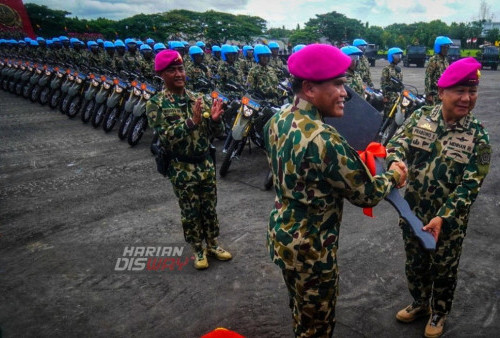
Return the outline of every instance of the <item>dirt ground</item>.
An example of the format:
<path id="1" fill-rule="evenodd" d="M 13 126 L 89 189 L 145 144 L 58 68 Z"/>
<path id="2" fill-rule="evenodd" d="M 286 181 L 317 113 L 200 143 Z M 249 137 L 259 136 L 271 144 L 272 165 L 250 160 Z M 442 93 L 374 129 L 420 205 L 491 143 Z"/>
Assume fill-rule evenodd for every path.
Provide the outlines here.
<path id="1" fill-rule="evenodd" d="M 221 230 L 220 243 L 235 256 L 231 262 L 210 261 L 209 270 L 197 271 L 192 267 L 190 248 L 184 243 L 180 222 L 180 212 L 170 183 L 156 172 L 149 146 L 152 135 L 149 130 L 137 147 L 130 148 L 126 142 L 119 141 L 115 131 L 107 134 L 48 108 L 0 90 L 0 330 L 4 337 L 38 336 L 43 337 L 130 337 L 198 337 L 217 327 L 226 327 L 249 337 L 292 337 L 291 316 L 286 291 L 279 268 L 271 262 L 266 251 L 265 240 L 268 216 L 274 199 L 274 192 L 262 190 L 267 165 L 263 152 L 253 148 L 251 155 L 246 149 L 240 160 L 233 163 L 226 178 L 218 180 L 218 212 Z M 374 209 L 376 218 L 364 217 L 361 210 L 346 203 L 338 253 L 340 272 L 340 294 L 336 308 L 337 316 L 336 337 L 422 337 L 426 318 L 410 324 L 399 324 L 393 315 L 410 301 L 404 274 L 404 251 L 396 211 L 385 201 Z M 472 211 L 466 239 L 464 243 L 454 306 L 447 322 L 445 337 L 499 337 L 500 261 L 500 197 L 496 186 L 499 182 L 500 146 L 500 72 L 484 70 L 475 113 L 488 129 L 493 149 L 491 169 Z M 158 271 L 120 271 L 126 247 L 173 247 L 183 251 L 173 270 L 167 267 Z M 423 89 L 424 68 L 403 68 L 405 82 Z M 377 87 L 384 61 L 379 60 L 371 72 Z M 220 167 L 222 141 L 217 141 Z"/>

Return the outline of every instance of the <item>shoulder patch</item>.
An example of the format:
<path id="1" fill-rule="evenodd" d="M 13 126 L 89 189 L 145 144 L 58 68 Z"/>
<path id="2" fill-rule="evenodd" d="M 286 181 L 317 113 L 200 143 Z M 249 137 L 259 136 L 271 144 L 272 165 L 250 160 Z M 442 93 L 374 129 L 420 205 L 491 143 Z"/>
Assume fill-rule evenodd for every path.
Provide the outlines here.
<path id="1" fill-rule="evenodd" d="M 488 165 L 490 164 L 491 156 L 491 146 L 488 144 L 483 144 L 485 143 L 478 145 L 477 156 L 479 166 L 480 165 Z"/>

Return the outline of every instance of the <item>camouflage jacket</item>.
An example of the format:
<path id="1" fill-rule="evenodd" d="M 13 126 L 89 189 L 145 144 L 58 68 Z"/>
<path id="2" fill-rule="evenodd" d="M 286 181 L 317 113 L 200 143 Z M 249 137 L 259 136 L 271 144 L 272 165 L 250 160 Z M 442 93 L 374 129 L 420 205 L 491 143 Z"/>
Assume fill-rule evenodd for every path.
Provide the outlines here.
<path id="1" fill-rule="evenodd" d="M 265 142 L 268 162 L 272 170 L 276 194 L 274 207 L 270 214 L 268 233 L 268 249 L 272 260 L 283 269 L 296 269 L 300 271 L 330 271 L 336 268 L 336 255 L 344 198 L 357 206 L 366 207 L 375 205 L 385 197 L 400 178 L 398 172 L 388 171 L 378 176 L 372 176 L 358 154 L 333 127 L 324 123 L 317 109 L 308 102 L 295 96 L 293 103 L 270 119 L 264 128 Z"/>
<path id="2" fill-rule="evenodd" d="M 100 55 L 101 57 L 101 67 L 105 69 L 110 71 L 114 71 L 115 70 L 114 57 L 109 55 L 107 52 L 105 52 Z"/>
<path id="3" fill-rule="evenodd" d="M 120 70 L 124 70 L 129 72 L 138 73 L 141 71 L 141 61 L 142 57 L 137 53 L 133 54 L 126 52 L 121 60 Z"/>
<path id="4" fill-rule="evenodd" d="M 89 51 L 85 53 L 87 64 L 91 67 L 101 67 L 102 57 L 100 53 L 94 53 L 90 51 Z"/>
<path id="5" fill-rule="evenodd" d="M 441 104 L 433 107 L 426 106 L 415 112 L 397 132 L 387 145 L 388 156 L 387 163 L 404 159 L 408 163 L 408 184 L 405 193 L 405 197 L 414 213 L 426 225 L 433 217 L 440 216 L 445 220 L 441 231 L 459 230 L 465 236 L 470 208 L 477 196 L 483 181 L 489 170 L 491 151 L 487 132 L 479 121 L 470 113 L 459 121 L 452 125 L 446 125 L 442 116 Z"/>
<path id="6" fill-rule="evenodd" d="M 186 90 L 185 95 L 181 96 L 172 93 L 165 89 L 151 98 L 146 105 L 146 111 L 149 126 L 157 132 L 163 145 L 170 152 L 175 156 L 177 154 L 185 156 L 199 156 L 209 153 L 210 141 L 212 137 L 221 135 L 224 130 L 224 124 L 220 122 L 215 122 L 210 118 L 202 118 L 200 125 L 195 125 L 192 120 L 194 103 L 199 94 Z M 209 155 L 206 159 L 200 164 L 195 164 L 178 161 L 172 161 L 169 168 L 169 177 L 172 179 L 179 179 L 184 180 L 197 179 L 201 180 L 209 178 L 209 171 L 214 171 L 214 164 Z M 209 111 L 208 103 L 204 104 L 203 111 Z"/>
<path id="7" fill-rule="evenodd" d="M 431 92 L 437 94 L 438 90 L 437 87 L 437 83 L 442 74 L 449 65 L 447 58 L 439 54 L 434 54 L 429 60 L 425 73 L 425 94 L 427 95 Z"/>
<path id="8" fill-rule="evenodd" d="M 346 76 L 347 82 L 345 83 L 359 95 L 364 98 L 364 91 L 363 82 L 360 75 L 357 71 L 353 71 L 349 69 L 346 72 Z"/>
<path id="9" fill-rule="evenodd" d="M 391 63 L 383 68 L 381 78 L 381 88 L 383 92 L 384 97 L 389 99 L 392 103 L 399 94 L 403 88 L 398 87 L 398 85 L 391 81 L 391 77 L 398 79 L 403 83 L 403 76 L 402 72 L 397 73 L 395 69 L 395 65 Z"/>
<path id="10" fill-rule="evenodd" d="M 224 85 L 229 81 L 239 82 L 239 79 L 241 79 L 241 76 L 238 69 L 238 65 L 239 64 L 235 63 L 231 65 L 227 62 L 222 61 L 219 65 L 217 73 L 218 74 L 219 82 L 223 85 Z"/>
<path id="11" fill-rule="evenodd" d="M 371 78 L 370 65 L 368 58 L 364 55 L 362 55 L 357 65 L 356 70 L 360 75 L 363 82 L 365 83 L 370 87 L 375 87 Z"/>
<path id="12" fill-rule="evenodd" d="M 203 63 L 201 67 L 193 62 L 192 62 L 187 66 L 185 68 L 188 85 L 189 84 L 191 85 L 195 83 L 201 78 L 211 79 L 212 75 L 212 73 L 209 67 L 204 64 Z"/>
<path id="13" fill-rule="evenodd" d="M 260 92 L 264 95 L 266 99 L 271 99 L 276 104 L 278 104 L 280 94 L 277 87 L 279 83 L 276 75 L 273 69 L 268 66 L 263 66 L 258 64 L 251 68 L 247 78 L 247 82 L 250 89 L 255 91 Z"/>
<path id="14" fill-rule="evenodd" d="M 240 73 L 242 77 L 241 81 L 242 83 L 246 83 L 247 82 L 247 78 L 250 70 L 257 64 L 253 58 L 249 59 L 241 59 L 239 63 L 240 69 Z"/>
<path id="15" fill-rule="evenodd" d="M 151 79 L 155 76 L 154 63 L 154 59 L 148 60 L 144 58 L 143 57 L 140 61 L 140 71 L 145 78 Z"/>
<path id="16" fill-rule="evenodd" d="M 279 55 L 275 57 L 271 56 L 268 66 L 272 67 L 277 73 L 281 74 L 281 73 L 285 67 L 283 62 Z"/>

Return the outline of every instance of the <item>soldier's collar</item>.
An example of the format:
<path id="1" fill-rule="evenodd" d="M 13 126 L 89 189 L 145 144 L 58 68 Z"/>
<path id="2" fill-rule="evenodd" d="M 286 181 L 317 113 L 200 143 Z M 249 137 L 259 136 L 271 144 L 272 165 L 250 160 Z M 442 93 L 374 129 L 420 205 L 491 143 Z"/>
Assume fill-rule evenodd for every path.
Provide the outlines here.
<path id="1" fill-rule="evenodd" d="M 437 122 L 440 118 L 441 119 L 443 124 L 445 127 L 445 129 L 454 130 L 468 130 L 473 119 L 473 117 L 472 112 L 470 112 L 465 116 L 458 121 L 455 122 L 451 124 L 447 124 L 444 120 L 443 116 L 442 115 L 442 104 L 435 106 L 430 116 L 432 120 Z"/>
<path id="2" fill-rule="evenodd" d="M 297 96 L 294 96 L 293 102 L 292 111 L 299 109 L 300 110 L 305 110 L 309 111 L 313 109 L 315 107 L 310 102 Z"/>

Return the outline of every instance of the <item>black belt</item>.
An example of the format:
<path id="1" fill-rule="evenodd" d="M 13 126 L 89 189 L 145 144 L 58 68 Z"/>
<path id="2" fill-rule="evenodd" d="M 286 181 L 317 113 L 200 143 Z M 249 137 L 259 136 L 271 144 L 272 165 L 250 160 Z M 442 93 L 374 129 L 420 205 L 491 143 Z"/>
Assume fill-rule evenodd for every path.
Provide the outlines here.
<path id="1" fill-rule="evenodd" d="M 184 162 L 192 164 L 198 164 L 203 162 L 208 158 L 209 154 L 209 152 L 206 153 L 201 155 L 195 156 L 190 156 L 178 154 L 173 154 L 173 158 L 180 162 Z"/>

